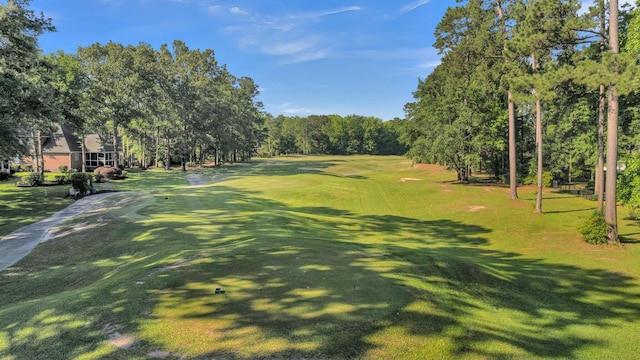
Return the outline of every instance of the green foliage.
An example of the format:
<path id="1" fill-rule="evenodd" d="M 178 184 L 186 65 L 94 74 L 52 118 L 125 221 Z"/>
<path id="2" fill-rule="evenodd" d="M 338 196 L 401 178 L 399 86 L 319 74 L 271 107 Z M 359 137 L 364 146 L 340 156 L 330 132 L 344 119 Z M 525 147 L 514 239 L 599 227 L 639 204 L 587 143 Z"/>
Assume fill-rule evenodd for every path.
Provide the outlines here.
<path id="1" fill-rule="evenodd" d="M 596 211 L 589 216 L 580 226 L 579 230 L 582 235 L 583 240 L 588 243 L 593 244 L 603 244 L 607 242 L 607 235 L 609 231 L 609 225 L 606 221 L 603 213 Z"/>
<path id="2" fill-rule="evenodd" d="M 281 116 L 267 119 L 267 136 L 262 146 L 266 155 L 287 154 L 297 153 L 302 154 L 358 154 L 401 155 L 405 153 L 407 149 L 399 142 L 399 121 L 395 120 L 384 122 L 380 118 L 351 115 L 344 117 L 337 115 L 313 115 L 306 117 L 289 117 Z"/>
<path id="3" fill-rule="evenodd" d="M 0 92 L 2 101 L 0 101 L 0 159 L 12 158 L 18 155 L 28 155 L 30 150 L 28 143 L 21 140 L 24 132 L 34 130 L 40 120 L 56 118 L 55 95 L 53 89 L 46 80 L 48 76 L 48 64 L 40 58 L 37 37 L 45 32 L 54 30 L 50 20 L 42 15 L 38 16 L 31 10 L 27 8 L 29 1 L 19 1 L 4 1 L 0 8 L 0 59 L 1 69 Z"/>
<path id="4" fill-rule="evenodd" d="M 54 181 L 58 184 L 66 184 L 68 181 L 68 176 L 64 175 L 57 175 L 54 177 Z"/>
<path id="5" fill-rule="evenodd" d="M 94 175 L 94 179 L 96 183 L 98 183 L 102 182 L 102 181 L 105 177 L 106 176 L 100 173 L 95 173 Z"/>
<path id="6" fill-rule="evenodd" d="M 27 172 L 32 172 L 34 168 L 33 164 L 29 163 L 24 165 L 24 170 Z"/>
<path id="7" fill-rule="evenodd" d="M 94 174 L 97 175 L 102 175 L 102 178 L 112 179 L 119 178 L 122 176 L 122 170 L 118 168 L 114 167 L 99 167 L 94 170 Z"/>
<path id="8" fill-rule="evenodd" d="M 58 168 L 58 172 L 63 173 L 67 173 L 68 171 L 68 166 L 66 165 L 59 165 Z"/>
<path id="9" fill-rule="evenodd" d="M 13 164 L 12 163 L 11 168 L 12 173 L 15 173 L 20 171 L 21 169 L 20 164 Z"/>
<path id="10" fill-rule="evenodd" d="M 42 174 L 38 173 L 30 173 L 29 175 L 23 176 L 18 184 L 20 185 L 27 186 L 41 186 L 44 181 L 44 177 Z"/>
<path id="11" fill-rule="evenodd" d="M 618 190 L 617 195 L 622 204 L 629 206 L 632 210 L 631 216 L 638 218 L 640 209 L 640 153 L 636 153 L 626 161 L 626 169 L 619 174 L 618 179 Z"/>
<path id="12" fill-rule="evenodd" d="M 522 180 L 523 185 L 532 185 L 537 184 L 537 175 L 535 169 L 534 170 L 532 166 L 532 170 L 531 170 L 529 175 Z M 543 171 L 543 178 L 542 182 L 544 187 L 548 187 L 552 186 L 552 183 L 554 179 L 553 173 L 550 171 Z"/>
<path id="13" fill-rule="evenodd" d="M 11 173 L 6 171 L 0 171 L 0 181 L 2 181 L 7 179 L 11 177 Z"/>
<path id="14" fill-rule="evenodd" d="M 70 177 L 70 181 L 73 188 L 77 190 L 82 194 L 84 194 L 92 188 L 92 176 L 87 173 L 77 172 L 79 173 L 72 173 Z"/>

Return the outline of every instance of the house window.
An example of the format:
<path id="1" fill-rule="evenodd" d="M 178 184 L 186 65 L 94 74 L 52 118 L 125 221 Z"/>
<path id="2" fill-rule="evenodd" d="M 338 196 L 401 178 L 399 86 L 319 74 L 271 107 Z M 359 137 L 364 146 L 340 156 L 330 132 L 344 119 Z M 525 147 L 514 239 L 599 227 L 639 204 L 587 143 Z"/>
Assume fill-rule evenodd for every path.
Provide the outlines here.
<path id="1" fill-rule="evenodd" d="M 85 165 L 88 167 L 94 168 L 103 166 L 108 167 L 113 167 L 114 165 L 113 154 L 109 152 L 110 153 L 102 152 L 97 153 L 87 153 L 85 159 Z"/>

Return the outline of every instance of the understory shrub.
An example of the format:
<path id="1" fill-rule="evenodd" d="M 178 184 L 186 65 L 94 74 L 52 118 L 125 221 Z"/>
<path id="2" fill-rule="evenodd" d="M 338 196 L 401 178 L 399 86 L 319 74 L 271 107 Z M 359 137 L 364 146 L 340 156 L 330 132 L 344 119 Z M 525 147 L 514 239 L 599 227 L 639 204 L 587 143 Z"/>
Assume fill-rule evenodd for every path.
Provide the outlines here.
<path id="1" fill-rule="evenodd" d="M 68 171 L 68 166 L 66 165 L 59 165 L 58 168 L 58 172 L 63 173 L 67 173 Z"/>
<path id="2" fill-rule="evenodd" d="M 553 180 L 553 175 L 551 171 L 543 171 L 543 178 L 542 182 L 544 187 L 548 187 L 552 186 Z M 532 172 L 522 181 L 524 185 L 533 185 L 537 184 L 537 174 L 536 172 Z"/>
<path id="3" fill-rule="evenodd" d="M 25 164 L 24 166 L 24 170 L 28 172 L 31 172 L 33 169 L 33 164 Z"/>
<path id="4" fill-rule="evenodd" d="M 44 181 L 44 177 L 42 174 L 38 173 L 32 173 L 30 174 L 22 177 L 20 181 L 16 184 L 18 185 L 29 186 L 38 186 L 42 185 Z"/>
<path id="5" fill-rule="evenodd" d="M 65 175 L 56 175 L 54 178 L 56 183 L 59 184 L 63 184 L 67 183 L 68 179 L 69 178 Z"/>
<path id="6" fill-rule="evenodd" d="M 73 188 L 77 190 L 82 194 L 84 194 L 92 188 L 91 175 L 86 173 L 78 172 L 76 173 L 72 173 L 70 177 L 70 181 Z"/>
<path id="7" fill-rule="evenodd" d="M 11 172 L 14 173 L 19 172 L 21 170 L 20 165 L 21 164 L 12 164 L 11 167 Z"/>
<path id="8" fill-rule="evenodd" d="M 584 241 L 591 244 L 602 244 L 607 242 L 607 237 L 609 230 L 609 225 L 606 221 L 603 213 L 596 211 L 589 216 L 580 226 L 579 230 L 582 235 Z"/>
<path id="9" fill-rule="evenodd" d="M 11 175 L 11 173 L 6 171 L 1 171 L 0 174 L 0 181 L 8 179 Z"/>
<path id="10" fill-rule="evenodd" d="M 631 209 L 631 217 L 636 219 L 640 218 L 640 153 L 636 153 L 631 158 L 627 159 L 627 165 L 625 170 L 620 172 L 618 179 L 618 189 L 617 196 L 623 205 L 629 206 Z"/>
<path id="11" fill-rule="evenodd" d="M 122 175 L 122 170 L 116 167 L 99 167 L 94 170 L 94 175 L 98 175 L 98 174 L 102 175 L 103 178 L 110 179 L 116 179 L 121 177 Z"/>
<path id="12" fill-rule="evenodd" d="M 100 173 L 96 173 L 98 174 L 94 174 L 95 182 L 99 183 L 103 180 L 105 176 Z"/>

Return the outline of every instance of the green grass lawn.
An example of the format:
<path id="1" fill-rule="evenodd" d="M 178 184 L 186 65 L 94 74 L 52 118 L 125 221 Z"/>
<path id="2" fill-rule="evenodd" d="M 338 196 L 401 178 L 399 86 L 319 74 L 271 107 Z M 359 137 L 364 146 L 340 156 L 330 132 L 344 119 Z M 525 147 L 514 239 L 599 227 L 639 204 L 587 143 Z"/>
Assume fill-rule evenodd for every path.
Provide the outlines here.
<path id="1" fill-rule="evenodd" d="M 521 187 L 519 200 L 508 200 L 508 189 L 500 186 L 455 184 L 455 174 L 434 166 L 415 166 L 401 157 L 307 157 L 267 159 L 198 171 L 205 174 L 206 186 L 189 187 L 184 173 L 161 171 L 129 172 L 130 179 L 116 183 L 117 190 L 127 191 L 109 198 L 112 208 L 105 213 L 90 213 L 65 226 L 65 235 L 39 245 L 26 259 L 0 273 L 0 359 L 204 358 L 229 359 L 270 358 L 359 358 L 384 359 L 467 358 L 636 358 L 640 352 L 640 223 L 625 219 L 625 209 L 620 208 L 620 232 L 626 242 L 620 246 L 589 246 L 579 239 L 577 225 L 594 210 L 596 203 L 548 189 L 544 194 L 543 215 L 534 214 L 535 188 Z M 0 235 L 70 204 L 69 200 L 4 183 L 0 184 L 1 214 Z"/>

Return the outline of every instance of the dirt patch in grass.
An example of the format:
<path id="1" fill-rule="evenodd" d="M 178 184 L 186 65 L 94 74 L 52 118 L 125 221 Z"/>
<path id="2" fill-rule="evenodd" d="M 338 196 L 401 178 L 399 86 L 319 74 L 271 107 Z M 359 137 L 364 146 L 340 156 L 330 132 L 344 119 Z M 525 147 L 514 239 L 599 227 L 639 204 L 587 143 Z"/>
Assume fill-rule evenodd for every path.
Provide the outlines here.
<path id="1" fill-rule="evenodd" d="M 401 177 L 400 182 L 408 182 L 417 181 L 421 181 L 421 179 L 413 178 L 402 178 Z"/>

